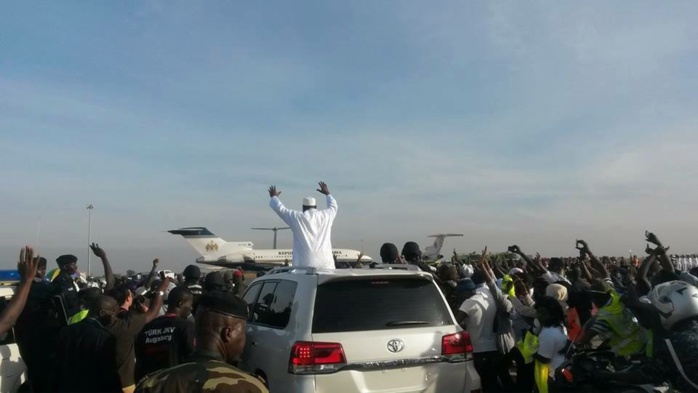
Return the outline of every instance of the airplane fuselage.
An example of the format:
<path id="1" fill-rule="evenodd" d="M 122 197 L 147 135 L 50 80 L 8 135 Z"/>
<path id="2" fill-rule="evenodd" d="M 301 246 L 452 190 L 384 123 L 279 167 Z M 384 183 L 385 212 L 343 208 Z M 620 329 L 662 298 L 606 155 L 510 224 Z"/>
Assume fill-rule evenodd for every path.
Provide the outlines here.
<path id="1" fill-rule="evenodd" d="M 183 236 L 202 257 L 196 258 L 197 263 L 218 267 L 233 268 L 244 266 L 262 269 L 292 264 L 293 254 L 292 249 L 268 249 L 256 250 L 253 243 L 248 241 L 236 241 L 228 242 L 216 236 L 205 227 L 188 227 L 168 231 L 169 233 Z M 338 262 L 357 262 L 361 252 L 349 249 L 333 249 L 333 255 Z M 362 255 L 361 262 L 371 262 L 372 258 Z"/>
<path id="2" fill-rule="evenodd" d="M 236 265 L 243 264 L 272 265 L 281 266 L 287 263 L 292 263 L 293 257 L 293 253 L 292 249 L 283 249 L 261 250 L 248 249 L 244 250 L 238 249 L 229 254 L 223 253 L 213 253 L 197 258 L 196 262 L 199 263 L 217 266 L 234 264 Z M 344 249 L 334 249 L 333 254 L 338 262 L 355 262 L 359 259 L 360 252 L 356 250 Z M 371 262 L 371 258 L 363 255 L 362 262 Z"/>

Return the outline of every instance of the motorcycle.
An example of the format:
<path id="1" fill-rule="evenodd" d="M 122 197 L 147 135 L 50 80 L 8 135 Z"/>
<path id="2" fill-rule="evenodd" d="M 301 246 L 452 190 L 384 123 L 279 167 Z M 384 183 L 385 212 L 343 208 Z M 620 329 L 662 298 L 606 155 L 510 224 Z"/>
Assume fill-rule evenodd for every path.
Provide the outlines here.
<path id="1" fill-rule="evenodd" d="M 561 366 L 555 371 L 555 382 L 556 390 L 563 392 L 597 392 L 601 391 L 635 393 L 666 393 L 670 390 L 668 385 L 643 384 L 639 385 L 626 383 L 605 379 L 598 379 L 598 375 L 603 372 L 608 373 L 622 372 L 633 368 L 640 367 L 645 360 L 639 358 L 630 360 L 618 356 L 607 348 L 589 349 L 578 349 L 575 344 L 571 343 L 566 353 L 565 360 Z"/>

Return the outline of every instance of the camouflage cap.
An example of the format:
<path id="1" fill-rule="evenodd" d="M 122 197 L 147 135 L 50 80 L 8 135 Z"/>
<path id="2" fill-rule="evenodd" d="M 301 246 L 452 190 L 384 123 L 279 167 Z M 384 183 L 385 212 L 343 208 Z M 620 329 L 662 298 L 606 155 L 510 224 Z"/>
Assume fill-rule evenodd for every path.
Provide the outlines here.
<path id="1" fill-rule="evenodd" d="M 238 318 L 247 319 L 248 315 L 248 307 L 246 302 L 240 298 L 229 292 L 214 291 L 212 292 L 205 293 L 198 299 L 198 307 L 204 310 L 226 314 Z"/>

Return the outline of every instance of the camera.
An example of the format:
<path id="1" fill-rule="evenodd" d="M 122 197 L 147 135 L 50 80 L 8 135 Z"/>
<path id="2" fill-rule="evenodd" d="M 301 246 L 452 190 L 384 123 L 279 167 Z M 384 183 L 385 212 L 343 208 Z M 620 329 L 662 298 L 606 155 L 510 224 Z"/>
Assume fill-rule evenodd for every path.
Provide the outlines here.
<path id="1" fill-rule="evenodd" d="M 176 278 L 175 273 L 169 270 L 164 270 L 160 272 L 164 278 L 170 278 L 168 279 L 173 280 Z"/>

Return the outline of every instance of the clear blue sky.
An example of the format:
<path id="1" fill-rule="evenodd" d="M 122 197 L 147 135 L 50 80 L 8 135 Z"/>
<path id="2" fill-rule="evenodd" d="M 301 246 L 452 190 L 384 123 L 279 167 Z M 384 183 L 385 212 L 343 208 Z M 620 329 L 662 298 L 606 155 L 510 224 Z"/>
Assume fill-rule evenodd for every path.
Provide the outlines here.
<path id="1" fill-rule="evenodd" d="M 183 240 L 162 231 L 185 226 L 204 226 L 228 240 L 252 240 L 258 248 L 271 247 L 271 233 L 249 231 L 249 227 L 281 225 L 268 206 L 267 186 L 277 184 L 287 205 L 298 206 L 305 195 L 314 193 L 317 180 L 326 180 L 341 205 L 332 240 L 337 247 L 360 248 L 375 257 L 383 241 L 428 243 L 427 235 L 444 231 L 466 233 L 463 239 L 449 239 L 446 246 L 465 252 L 487 245 L 495 251 L 517 242 L 525 251 L 572 255 L 575 237 L 586 238 L 597 252 L 619 255 L 644 248 L 643 230 L 654 229 L 677 252 L 695 252 L 698 186 L 698 76 L 698 2 L 662 4 L 647 1 L 523 2 L 397 1 L 278 1 L 256 2 L 216 1 L 2 2 L 0 11 L 0 258 L 9 267 L 20 245 L 36 242 L 39 221 L 39 249 L 52 261 L 61 252 L 75 253 L 85 267 L 88 203 L 94 204 L 92 236 L 108 250 L 118 271 L 145 266 L 156 255 L 179 270 L 197 256 Z M 290 233 L 280 234 L 280 246 L 291 246 Z"/>

